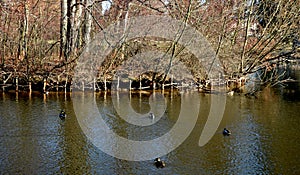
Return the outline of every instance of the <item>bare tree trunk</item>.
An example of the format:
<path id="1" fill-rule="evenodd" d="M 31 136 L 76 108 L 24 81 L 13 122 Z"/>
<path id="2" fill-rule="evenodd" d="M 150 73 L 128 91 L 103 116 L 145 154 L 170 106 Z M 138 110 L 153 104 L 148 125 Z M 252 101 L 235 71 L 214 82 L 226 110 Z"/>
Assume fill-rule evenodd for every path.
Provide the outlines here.
<path id="1" fill-rule="evenodd" d="M 4 31 L 2 34 L 1 44 L 2 42 L 1 55 L 1 61 L 0 65 L 4 66 L 5 63 L 6 49 L 7 35 Z M 2 13 L 1 14 L 1 26 L 2 24 L 1 28 L 3 25 L 3 29 L 4 27 L 6 28 L 5 26 L 9 26 L 7 28 L 8 31 L 9 27 L 10 18 L 9 20 L 8 15 L 8 14 L 3 12 L 2 9 L 0 9 Z"/>
<path id="2" fill-rule="evenodd" d="M 246 47 L 248 42 L 248 38 L 249 30 L 251 22 L 251 17 L 254 17 L 252 16 L 253 6 L 255 1 L 253 0 L 252 1 L 250 7 L 250 9 L 248 13 L 249 13 L 246 21 L 245 30 L 244 42 L 243 45 L 241 57 L 241 63 L 239 72 L 242 73 L 243 73 L 243 70 L 245 66 L 245 57 Z M 247 4 L 246 0 L 245 3 L 246 4 Z"/>
<path id="3" fill-rule="evenodd" d="M 20 41 L 19 45 L 20 49 L 19 51 L 18 58 L 22 60 L 27 57 L 27 42 L 28 26 L 28 6 L 25 0 L 23 6 L 24 10 L 23 19 L 21 19 L 20 24 Z"/>
<path id="4" fill-rule="evenodd" d="M 78 4 L 76 1 L 77 0 L 72 0 L 70 6 L 71 10 L 70 8 L 71 14 L 70 13 L 71 18 L 71 22 L 70 29 L 71 29 L 70 48 L 73 53 L 76 54 L 76 49 L 80 47 L 81 43 L 81 37 L 80 33 L 81 31 L 80 26 L 82 19 L 81 21 L 82 15 L 82 0 L 79 0 Z"/>
<path id="5" fill-rule="evenodd" d="M 67 61 L 68 53 L 67 49 L 68 45 L 67 43 L 68 29 L 68 1 L 66 0 L 61 0 L 61 20 L 60 41 L 61 39 L 60 48 L 60 57 L 64 56 L 65 61 Z"/>
<path id="6" fill-rule="evenodd" d="M 20 20 L 19 18 L 19 38 L 18 49 L 15 65 L 15 72 L 16 72 L 18 68 L 16 67 L 19 65 L 19 61 L 23 61 L 25 59 L 27 63 L 28 63 L 27 57 L 28 57 L 27 37 L 28 37 L 28 24 L 29 12 L 28 5 L 25 0 L 22 3 L 23 12 L 21 18 Z M 26 73 L 28 70 L 28 64 L 26 66 Z"/>
<path id="7" fill-rule="evenodd" d="M 184 22 L 185 25 L 184 25 L 183 29 L 178 29 L 181 31 L 178 31 L 179 35 L 177 39 L 176 37 L 176 40 L 172 42 L 172 44 L 170 48 L 171 50 L 171 55 L 168 66 L 165 71 L 165 74 L 163 78 L 163 83 L 165 83 L 167 76 L 168 76 L 173 65 L 173 61 L 176 55 L 176 46 L 178 43 L 178 42 L 182 36 L 184 31 L 185 30 L 188 23 L 189 18 L 191 14 L 192 1 L 190 0 L 188 2 L 188 7 L 187 11 L 185 15 Z"/>
<path id="8" fill-rule="evenodd" d="M 85 26 L 84 33 L 84 38 L 83 36 L 85 45 L 88 45 L 90 43 L 91 39 L 92 22 L 93 18 L 92 16 L 93 2 L 92 0 L 86 0 L 85 5 L 85 23 L 84 28 Z M 87 47 L 86 49 L 88 49 Z"/>

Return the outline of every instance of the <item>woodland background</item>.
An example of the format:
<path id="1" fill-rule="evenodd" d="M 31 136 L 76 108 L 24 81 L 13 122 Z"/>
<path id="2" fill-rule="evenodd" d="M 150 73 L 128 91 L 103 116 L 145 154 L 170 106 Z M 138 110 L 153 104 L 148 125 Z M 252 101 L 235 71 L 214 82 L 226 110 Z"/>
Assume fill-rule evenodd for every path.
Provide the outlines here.
<path id="1" fill-rule="evenodd" d="M 49 87 L 55 84 L 66 84 L 71 82 L 74 67 L 79 56 L 87 44 L 92 41 L 94 36 L 113 22 L 136 16 L 147 15 L 168 15 L 175 19 L 182 20 L 202 33 L 212 45 L 218 55 L 227 78 L 229 79 L 245 77 L 259 70 L 266 72 L 260 80 L 266 83 L 275 83 L 282 74 L 276 73 L 279 67 L 288 62 L 299 59 L 300 4 L 300 0 L 186 0 L 113 0 L 109 1 L 99 0 L 0 0 L 0 80 L 1 84 L 14 83 L 14 78 L 18 77 L 21 84 L 32 82 L 38 85 L 46 78 Z M 120 63 L 136 53 L 152 46 L 155 41 L 142 39 L 146 46 L 138 45 L 134 42 L 122 45 L 109 56 L 101 69 L 102 73 L 99 82 L 103 76 L 109 77 Z M 180 52 L 184 53 L 180 47 L 169 41 L 157 47 L 173 47 L 174 55 L 180 56 Z M 180 58 L 188 64 L 193 64 L 190 55 L 185 58 Z M 194 81 L 199 81 L 205 79 L 206 75 L 202 72 Z M 153 80 L 157 81 L 157 75 L 151 75 Z M 164 82 L 168 75 L 160 76 L 164 78 Z M 171 49 L 161 49 L 167 52 Z"/>

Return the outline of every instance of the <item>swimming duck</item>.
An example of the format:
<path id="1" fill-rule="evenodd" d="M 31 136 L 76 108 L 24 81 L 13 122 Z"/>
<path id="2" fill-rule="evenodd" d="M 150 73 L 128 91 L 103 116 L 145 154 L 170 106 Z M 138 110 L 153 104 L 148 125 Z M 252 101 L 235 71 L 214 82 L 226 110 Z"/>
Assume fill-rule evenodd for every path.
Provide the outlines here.
<path id="1" fill-rule="evenodd" d="M 154 119 L 155 117 L 155 115 L 151 112 L 149 116 L 150 119 Z"/>
<path id="2" fill-rule="evenodd" d="M 66 114 L 64 110 L 61 110 L 61 111 L 59 115 L 60 119 L 63 120 L 66 118 Z"/>
<path id="3" fill-rule="evenodd" d="M 224 127 L 223 134 L 224 136 L 228 136 L 231 135 L 231 134 L 230 130 L 229 130 L 225 128 Z"/>
<path id="4" fill-rule="evenodd" d="M 166 166 L 165 162 L 160 159 L 161 158 L 156 158 L 154 161 L 155 166 L 158 168 L 164 168 Z"/>

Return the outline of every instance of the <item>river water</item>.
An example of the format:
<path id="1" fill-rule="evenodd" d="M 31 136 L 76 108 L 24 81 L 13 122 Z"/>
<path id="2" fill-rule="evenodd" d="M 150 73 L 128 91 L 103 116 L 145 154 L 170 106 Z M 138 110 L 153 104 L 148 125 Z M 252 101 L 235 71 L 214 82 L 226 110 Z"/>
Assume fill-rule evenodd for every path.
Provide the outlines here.
<path id="1" fill-rule="evenodd" d="M 184 93 L 187 97 L 196 96 L 200 99 L 200 108 L 197 121 L 191 133 L 186 140 L 171 152 L 161 157 L 166 163 L 166 167 L 162 169 L 156 168 L 153 164 L 153 160 L 139 161 L 129 161 L 116 158 L 103 152 L 88 139 L 81 128 L 77 119 L 71 94 L 57 93 L 44 94 L 12 93 L 0 93 L 0 174 L 143 174 L 284 174 L 300 174 L 300 154 L 299 150 L 300 144 L 300 117 L 299 112 L 300 103 L 299 92 L 294 90 L 279 90 L 267 89 L 258 94 L 257 98 L 240 95 L 227 96 L 224 115 L 221 122 L 213 136 L 203 147 L 198 145 L 200 135 L 207 120 L 210 109 L 215 107 L 210 105 L 212 97 L 218 94 Z M 177 120 L 180 112 L 181 94 L 175 93 L 166 93 L 164 96 L 167 106 L 164 114 L 160 121 L 150 126 L 140 127 L 129 124 L 118 117 L 111 93 L 102 93 L 91 94 L 95 100 L 103 118 L 113 131 L 123 137 L 135 140 L 147 140 L 159 137 L 170 130 Z M 130 97 L 130 105 L 138 113 L 147 113 L 150 109 L 149 100 L 150 94 L 145 93 L 141 94 L 137 93 Z M 66 109 L 67 117 L 63 122 L 58 116 L 60 109 Z M 229 128 L 233 134 L 225 137 L 221 134 L 224 127 Z M 144 150 L 148 152 L 152 150 Z"/>

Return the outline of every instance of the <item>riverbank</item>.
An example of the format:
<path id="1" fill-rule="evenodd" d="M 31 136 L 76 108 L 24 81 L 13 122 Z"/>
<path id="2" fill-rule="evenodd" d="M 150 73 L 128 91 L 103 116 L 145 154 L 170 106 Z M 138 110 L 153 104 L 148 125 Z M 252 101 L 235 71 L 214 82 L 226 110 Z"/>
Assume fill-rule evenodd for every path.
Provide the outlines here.
<path id="1" fill-rule="evenodd" d="M 5 92 L 33 92 L 33 91 L 45 93 L 54 92 L 70 92 L 74 89 L 82 91 L 91 91 L 91 90 L 96 92 L 101 91 L 108 91 L 115 90 L 122 91 L 126 90 L 132 91 L 167 90 L 190 90 L 204 92 L 208 92 L 215 91 L 217 88 L 226 86 L 227 91 L 231 91 L 242 92 L 246 81 L 245 77 L 235 79 L 221 80 L 222 79 L 210 80 L 203 80 L 196 82 L 188 82 L 190 83 L 178 82 L 172 78 L 173 77 L 163 83 L 161 82 L 155 82 L 148 79 L 143 78 L 130 80 L 120 80 L 118 77 L 117 80 L 108 80 L 104 79 L 104 81 L 95 80 L 88 84 L 84 84 L 84 82 L 78 87 L 73 86 L 71 81 L 64 80 L 60 82 L 54 81 L 50 79 L 44 78 L 43 80 L 34 82 L 25 80 L 18 77 L 16 77 L 11 80 L 2 81 L 2 84 L 0 84 L 0 91 Z"/>
<path id="2" fill-rule="evenodd" d="M 140 91 L 155 90 L 171 90 L 175 89 L 180 90 L 190 90 L 204 92 L 208 93 L 216 91 L 220 87 L 226 87 L 224 91 L 228 92 L 247 93 L 252 93 L 254 91 L 254 86 L 268 86 L 267 83 L 274 85 L 292 82 L 296 82 L 300 80 L 300 77 L 294 72 L 299 72 L 300 68 L 299 60 L 279 60 L 282 64 L 278 65 L 274 63 L 269 64 L 264 67 L 260 67 L 253 73 L 242 76 L 220 77 L 217 79 L 202 79 L 183 81 L 185 80 L 176 80 L 173 75 L 169 75 L 163 80 L 161 75 L 153 80 L 154 74 L 147 73 L 143 74 L 138 77 L 117 77 L 109 76 L 102 78 L 94 79 L 93 82 L 83 82 L 78 85 L 72 84 L 72 75 L 67 73 L 65 71 L 57 76 L 53 75 L 43 76 L 40 75 L 36 76 L 25 76 L 25 74 L 8 72 L 10 73 L 1 72 L 0 81 L 0 92 L 14 91 L 15 92 L 30 92 L 34 91 L 43 93 L 54 92 L 70 92 L 75 89 L 82 91 L 91 91 L 99 92 L 97 91 L 120 90 Z"/>

